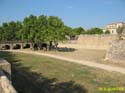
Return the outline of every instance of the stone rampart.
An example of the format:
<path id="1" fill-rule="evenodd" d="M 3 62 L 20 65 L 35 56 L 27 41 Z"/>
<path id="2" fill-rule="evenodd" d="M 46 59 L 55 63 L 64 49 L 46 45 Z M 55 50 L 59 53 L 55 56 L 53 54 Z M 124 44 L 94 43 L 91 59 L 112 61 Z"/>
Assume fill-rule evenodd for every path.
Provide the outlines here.
<path id="1" fill-rule="evenodd" d="M 109 60 L 113 62 L 125 62 L 125 40 L 115 40 L 117 41 L 113 41 L 110 45 L 109 49 L 107 50 L 106 59 L 107 60 Z"/>
<path id="2" fill-rule="evenodd" d="M 90 49 L 108 49 L 109 46 L 111 42 L 118 39 L 118 36 L 116 35 L 80 35 L 77 41 L 77 44 L 81 44 L 79 45 L 83 47 L 81 48 Z"/>

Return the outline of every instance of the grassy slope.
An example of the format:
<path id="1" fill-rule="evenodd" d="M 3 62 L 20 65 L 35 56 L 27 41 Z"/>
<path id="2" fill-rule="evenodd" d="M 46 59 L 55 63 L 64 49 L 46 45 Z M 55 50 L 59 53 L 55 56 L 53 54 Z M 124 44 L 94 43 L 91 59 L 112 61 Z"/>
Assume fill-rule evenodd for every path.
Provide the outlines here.
<path id="1" fill-rule="evenodd" d="M 23 54 L 15 53 L 17 54 L 5 52 L 0 52 L 0 57 L 7 59 L 12 65 L 12 75 L 13 83 L 16 88 L 19 92 L 20 93 L 50 93 L 51 90 L 51 93 L 88 93 L 84 91 L 87 89 L 89 92 L 90 93 L 100 93 L 102 92 L 98 91 L 98 87 L 108 87 L 113 86 L 118 87 L 125 86 L 125 75 L 113 72 L 109 72 L 102 70 L 85 66 L 81 66 L 81 65 L 64 61 L 46 57 L 37 56 L 33 55 Z M 102 93 L 106 93 L 108 92 L 104 92 Z"/>

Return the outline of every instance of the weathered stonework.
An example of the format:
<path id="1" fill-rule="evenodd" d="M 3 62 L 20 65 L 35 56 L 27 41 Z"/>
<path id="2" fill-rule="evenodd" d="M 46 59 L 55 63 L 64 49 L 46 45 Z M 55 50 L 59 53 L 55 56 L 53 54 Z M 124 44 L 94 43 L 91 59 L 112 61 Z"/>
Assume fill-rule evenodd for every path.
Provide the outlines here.
<path id="1" fill-rule="evenodd" d="M 109 46 L 109 44 L 113 41 L 118 39 L 118 35 L 80 35 L 77 41 L 77 44 L 81 44 L 79 45 L 83 47 L 81 48 L 88 49 L 106 49 L 107 50 Z"/>
<path id="2" fill-rule="evenodd" d="M 6 60 L 2 59 L 0 59 L 0 70 L 4 71 L 9 79 L 11 79 L 11 69 L 10 65 Z M 0 74 L 0 93 L 4 93 L 4 91 L 1 84 L 1 72 Z"/>
<path id="3" fill-rule="evenodd" d="M 107 50 L 106 59 L 107 60 L 109 60 L 113 62 L 125 62 L 125 40 L 115 40 L 117 41 L 113 41 L 110 45 L 109 49 Z"/>
<path id="4" fill-rule="evenodd" d="M 7 76 L 9 80 L 10 79 L 11 81 L 11 67 L 10 63 L 9 63 L 5 60 L 4 59 L 0 59 L 0 70 L 3 70 Z"/>
<path id="5" fill-rule="evenodd" d="M 17 93 L 17 92 L 13 86 L 11 82 L 11 67 L 10 63 L 9 63 L 5 60 L 4 59 L 0 59 L 0 93 Z"/>

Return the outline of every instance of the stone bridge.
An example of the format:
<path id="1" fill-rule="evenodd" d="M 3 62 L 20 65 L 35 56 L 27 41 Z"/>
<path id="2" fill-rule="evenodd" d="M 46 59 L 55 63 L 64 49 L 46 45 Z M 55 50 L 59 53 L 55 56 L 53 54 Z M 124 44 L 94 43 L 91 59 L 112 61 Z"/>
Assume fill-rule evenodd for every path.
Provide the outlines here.
<path id="1" fill-rule="evenodd" d="M 32 48 L 32 42 L 28 42 L 18 41 L 0 41 L 0 49 L 4 49 L 6 47 L 9 49 L 15 49 L 17 47 L 20 49 L 22 49 L 26 47 L 28 44 L 29 48 Z"/>

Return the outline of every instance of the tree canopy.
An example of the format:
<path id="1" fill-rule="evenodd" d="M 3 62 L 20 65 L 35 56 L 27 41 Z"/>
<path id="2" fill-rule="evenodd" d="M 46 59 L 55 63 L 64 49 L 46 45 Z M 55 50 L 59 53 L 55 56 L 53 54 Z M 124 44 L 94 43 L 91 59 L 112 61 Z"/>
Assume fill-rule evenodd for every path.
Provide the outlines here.
<path id="1" fill-rule="evenodd" d="M 103 34 L 103 30 L 99 28 L 92 28 L 88 30 L 87 29 L 86 34 Z"/>
<path id="2" fill-rule="evenodd" d="M 122 34 L 124 27 L 118 27 L 117 32 L 119 35 Z"/>
<path id="3" fill-rule="evenodd" d="M 64 24 L 64 23 L 61 19 L 56 16 L 48 16 L 42 15 L 38 16 L 38 17 L 34 15 L 30 15 L 30 16 L 23 18 L 25 19 L 21 22 L 19 21 L 15 22 L 13 21 L 6 23 L 8 22 L 4 22 L 0 27 L 0 41 L 13 41 L 17 40 L 26 41 L 31 41 L 35 43 L 37 43 L 43 41 L 47 42 L 52 41 L 61 41 L 67 39 L 67 37 L 74 36 L 82 34 L 101 34 L 103 33 L 102 29 L 98 28 L 93 28 L 86 31 L 81 27 L 72 28 Z"/>
<path id="4" fill-rule="evenodd" d="M 110 34 L 110 32 L 111 31 L 107 30 L 106 29 L 105 34 Z"/>

